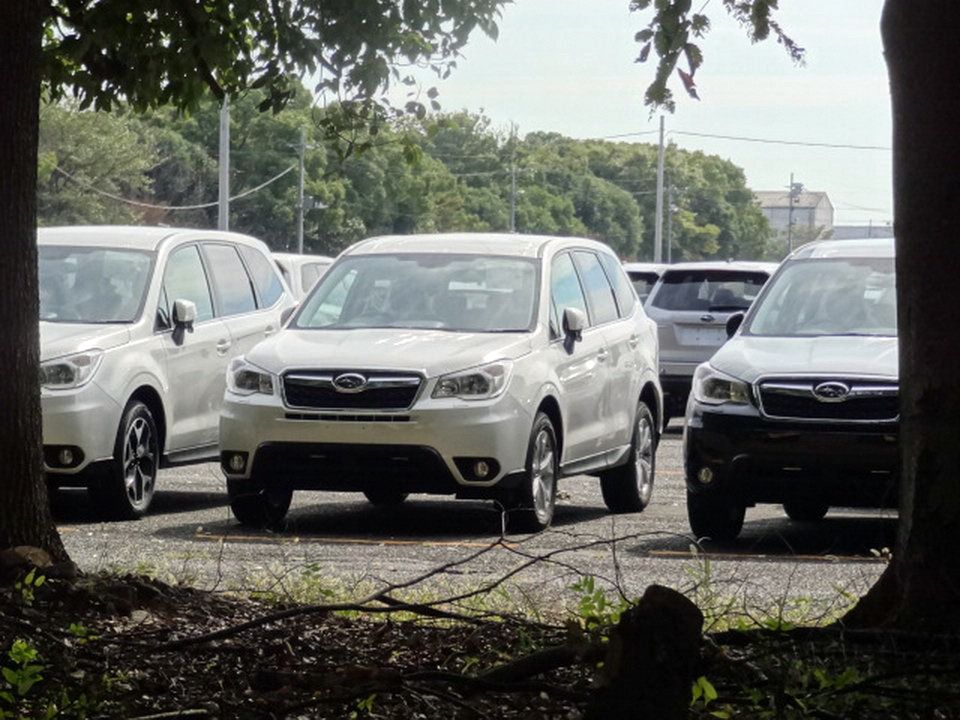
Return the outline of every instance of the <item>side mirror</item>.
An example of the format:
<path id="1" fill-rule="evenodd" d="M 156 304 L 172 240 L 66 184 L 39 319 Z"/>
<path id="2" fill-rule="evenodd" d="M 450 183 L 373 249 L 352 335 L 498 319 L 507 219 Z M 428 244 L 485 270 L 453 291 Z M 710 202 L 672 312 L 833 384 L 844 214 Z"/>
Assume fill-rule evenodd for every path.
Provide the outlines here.
<path id="1" fill-rule="evenodd" d="M 298 308 L 297 304 L 284 309 L 281 313 L 280 320 L 281 326 L 285 326 L 297 309 Z"/>
<path id="2" fill-rule="evenodd" d="M 587 318 L 584 312 L 576 308 L 570 307 L 566 307 L 563 312 L 563 329 L 566 336 L 573 339 L 574 341 L 578 341 L 582 339 L 582 332 L 587 326 Z"/>
<path id="3" fill-rule="evenodd" d="M 175 326 L 185 328 L 190 331 L 197 316 L 197 309 L 195 303 L 191 301 L 182 299 L 176 299 L 173 305 L 173 321 Z"/>
<path id="4" fill-rule="evenodd" d="M 730 338 L 735 334 L 742 324 L 746 314 L 742 312 L 737 312 L 730 316 L 726 322 L 726 329 L 727 337 Z"/>

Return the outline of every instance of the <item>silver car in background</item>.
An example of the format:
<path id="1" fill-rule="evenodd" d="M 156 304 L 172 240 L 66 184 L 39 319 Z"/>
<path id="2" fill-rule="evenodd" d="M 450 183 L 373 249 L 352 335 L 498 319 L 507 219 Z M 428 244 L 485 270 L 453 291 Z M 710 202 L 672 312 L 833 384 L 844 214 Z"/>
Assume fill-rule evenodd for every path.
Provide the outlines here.
<path id="1" fill-rule="evenodd" d="M 334 258 L 326 256 L 273 252 L 272 256 L 282 276 L 298 301 L 302 300 L 334 261 Z"/>
<path id="2" fill-rule="evenodd" d="M 727 339 L 726 322 L 733 315 L 747 310 L 778 266 L 774 263 L 740 261 L 685 262 L 668 266 L 651 292 L 644 306 L 648 316 L 657 322 L 660 347 L 660 378 L 665 397 L 665 419 L 683 417 L 695 368 L 708 359 Z"/>
<path id="3" fill-rule="evenodd" d="M 38 230 L 40 291 L 41 393 L 45 470 L 50 485 L 87 487 L 99 511 L 110 517 L 135 518 L 146 512 L 154 495 L 158 469 L 166 465 L 209 460 L 217 454 L 219 411 L 229 362 L 281 328 L 281 315 L 294 304 L 270 259 L 266 244 L 237 233 L 145 227 L 63 227 Z"/>

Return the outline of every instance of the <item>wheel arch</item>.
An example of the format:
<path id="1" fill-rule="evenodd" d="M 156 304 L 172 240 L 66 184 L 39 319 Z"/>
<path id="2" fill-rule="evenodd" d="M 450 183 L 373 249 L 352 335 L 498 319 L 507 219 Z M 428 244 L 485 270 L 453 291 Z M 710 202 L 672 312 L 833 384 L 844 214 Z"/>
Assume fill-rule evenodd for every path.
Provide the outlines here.
<path id="1" fill-rule="evenodd" d="M 644 385 L 640 393 L 639 400 L 645 403 L 653 415 L 655 428 L 658 436 L 662 433 L 663 403 L 661 394 L 656 386 L 653 382 L 648 381 Z"/>
<path id="2" fill-rule="evenodd" d="M 551 394 L 547 394 L 541 399 L 537 408 L 537 412 L 543 412 L 547 415 L 554 427 L 558 449 L 558 458 L 563 458 L 564 440 L 564 429 L 562 413 L 558 400 Z"/>
<path id="3" fill-rule="evenodd" d="M 155 388 L 150 385 L 144 384 L 135 389 L 131 394 L 127 403 L 138 401 L 147 406 L 153 416 L 159 435 L 159 444 L 161 455 L 165 454 L 167 431 L 167 421 L 162 398 L 160 394 Z"/>

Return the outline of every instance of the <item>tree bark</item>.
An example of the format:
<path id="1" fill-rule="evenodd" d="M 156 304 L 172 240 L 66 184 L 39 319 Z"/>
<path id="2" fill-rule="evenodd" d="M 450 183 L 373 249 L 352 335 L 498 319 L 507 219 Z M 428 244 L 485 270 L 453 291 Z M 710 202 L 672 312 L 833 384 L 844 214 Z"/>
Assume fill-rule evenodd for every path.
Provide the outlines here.
<path id="1" fill-rule="evenodd" d="M 42 463 L 42 427 L 38 375 L 39 353 L 39 312 L 36 232 L 36 185 L 40 82 L 39 71 L 43 12 L 46 5 L 42 0 L 1 0 L 0 9 L 0 93 L 5 108 L 0 113 L 0 319 L 0 490 L 0 546 L 30 545 L 42 548 L 57 559 L 68 559 L 51 517 Z"/>
<path id="2" fill-rule="evenodd" d="M 960 5 L 954 0 L 886 0 L 881 26 L 890 79 L 893 116 L 894 209 L 897 256 L 901 416 L 900 429 L 900 530 L 892 561 L 881 578 L 844 621 L 854 626 L 889 626 L 930 632 L 960 632 L 960 553 L 955 546 L 960 533 L 960 305 L 955 291 L 960 283 L 960 242 L 955 231 L 960 213 Z"/>

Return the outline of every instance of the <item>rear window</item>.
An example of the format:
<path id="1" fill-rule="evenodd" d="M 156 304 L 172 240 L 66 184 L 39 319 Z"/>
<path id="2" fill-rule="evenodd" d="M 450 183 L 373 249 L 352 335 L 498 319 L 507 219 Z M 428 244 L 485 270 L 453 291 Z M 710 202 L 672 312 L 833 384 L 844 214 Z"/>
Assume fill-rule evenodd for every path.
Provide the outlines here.
<path id="1" fill-rule="evenodd" d="M 727 270 L 677 270 L 664 273 L 659 287 L 651 301 L 652 306 L 663 310 L 682 311 L 695 311 L 734 312 L 748 309 L 768 278 L 766 273 L 758 272 Z"/>
<path id="2" fill-rule="evenodd" d="M 629 278 L 641 302 L 645 301 L 659 277 L 657 273 L 653 272 L 639 271 L 628 271 Z"/>

